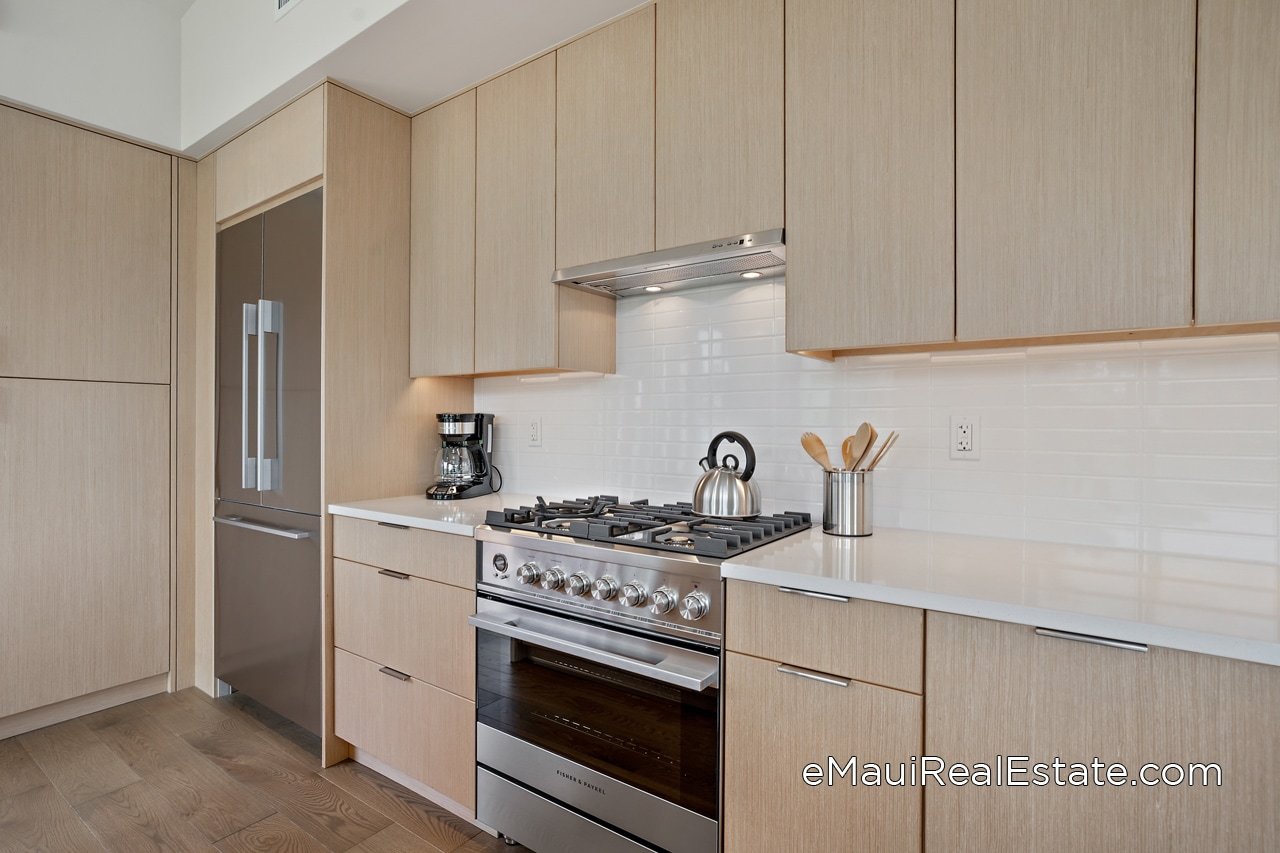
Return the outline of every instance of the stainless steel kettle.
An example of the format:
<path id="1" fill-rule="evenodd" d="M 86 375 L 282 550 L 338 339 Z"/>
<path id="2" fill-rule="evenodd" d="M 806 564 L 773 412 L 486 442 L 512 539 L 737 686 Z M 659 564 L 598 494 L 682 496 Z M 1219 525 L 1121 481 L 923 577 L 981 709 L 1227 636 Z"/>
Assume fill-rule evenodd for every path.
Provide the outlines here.
<path id="1" fill-rule="evenodd" d="M 715 436 L 708 447 L 707 456 L 698 462 L 704 470 L 694 489 L 693 508 L 696 514 L 715 517 L 744 519 L 758 516 L 761 511 L 761 497 L 757 483 L 751 480 L 755 467 L 756 458 L 753 447 L 744 436 L 737 432 L 727 431 Z M 725 440 L 738 444 L 745 454 L 745 463 L 740 472 L 738 457 L 727 453 L 722 461 L 717 458 L 719 446 Z"/>

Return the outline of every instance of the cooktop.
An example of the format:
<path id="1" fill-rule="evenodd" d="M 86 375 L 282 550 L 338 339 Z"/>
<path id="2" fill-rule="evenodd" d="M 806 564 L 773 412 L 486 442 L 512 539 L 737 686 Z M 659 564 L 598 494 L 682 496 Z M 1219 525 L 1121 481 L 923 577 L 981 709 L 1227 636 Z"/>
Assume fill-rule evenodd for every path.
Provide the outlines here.
<path id="1" fill-rule="evenodd" d="M 704 517 L 696 514 L 689 503 L 653 504 L 646 500 L 623 502 L 616 496 L 603 495 L 548 503 L 539 496 L 535 505 L 489 511 L 485 519 L 488 527 L 565 536 L 581 540 L 610 543 L 717 558 L 733 556 L 808 528 L 812 520 L 808 513 L 794 512 L 758 516 L 748 519 Z"/>

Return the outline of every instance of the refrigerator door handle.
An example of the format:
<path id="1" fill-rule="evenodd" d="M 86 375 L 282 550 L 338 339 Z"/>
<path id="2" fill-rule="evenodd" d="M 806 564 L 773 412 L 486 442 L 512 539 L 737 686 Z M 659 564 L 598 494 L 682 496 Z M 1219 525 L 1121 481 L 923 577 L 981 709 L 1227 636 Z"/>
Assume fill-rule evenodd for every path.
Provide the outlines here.
<path id="1" fill-rule="evenodd" d="M 214 518 L 215 523 L 294 540 L 310 539 L 312 535 L 309 530 L 283 528 L 265 524 L 245 521 L 241 516 L 218 516 Z"/>
<path id="2" fill-rule="evenodd" d="M 258 305 L 245 302 L 242 306 L 242 347 L 241 406 L 242 470 L 242 489 L 257 489 L 258 477 L 258 459 L 250 453 L 249 406 L 249 381 L 250 369 L 249 364 L 250 354 L 249 337 L 259 336 L 259 368 L 261 364 L 261 337 L 258 333 Z M 261 448 L 261 436 L 259 432 L 257 447 Z M 261 390 L 259 390 L 259 401 L 261 398 Z M 259 419 L 262 411 L 259 407 Z"/>
<path id="3" fill-rule="evenodd" d="M 257 443 L 258 447 L 257 478 L 259 491 L 272 491 L 280 488 L 280 458 L 283 435 L 281 422 L 283 385 L 283 303 L 259 299 L 257 310 L 259 331 L 257 345 L 258 358 L 257 363 Z M 277 334 L 277 372 L 275 410 L 277 429 L 277 458 L 266 457 L 266 334 Z"/>

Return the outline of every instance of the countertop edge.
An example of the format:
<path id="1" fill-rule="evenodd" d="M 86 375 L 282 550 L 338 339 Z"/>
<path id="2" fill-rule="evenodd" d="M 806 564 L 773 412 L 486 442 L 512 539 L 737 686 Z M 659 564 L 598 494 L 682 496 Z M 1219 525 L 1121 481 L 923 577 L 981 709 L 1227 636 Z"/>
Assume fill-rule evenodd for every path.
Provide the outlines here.
<path id="1" fill-rule="evenodd" d="M 475 526 L 462 523 L 436 520 L 340 504 L 330 504 L 327 509 L 330 514 L 370 521 L 401 525 L 414 528 L 469 537 L 474 537 Z"/>
<path id="2" fill-rule="evenodd" d="M 779 586 L 786 586 L 858 599 L 1103 637 L 1280 667 L 1280 644 L 1100 616 L 916 590 L 829 578 L 724 562 L 721 567 L 722 578 Z"/>

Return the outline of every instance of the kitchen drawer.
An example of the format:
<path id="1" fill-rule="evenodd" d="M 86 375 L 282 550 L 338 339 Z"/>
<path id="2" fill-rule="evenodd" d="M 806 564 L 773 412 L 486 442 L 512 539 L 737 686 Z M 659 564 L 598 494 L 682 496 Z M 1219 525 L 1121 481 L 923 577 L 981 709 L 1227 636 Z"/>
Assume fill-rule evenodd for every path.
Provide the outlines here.
<path id="1" fill-rule="evenodd" d="M 466 619 L 474 612 L 475 596 L 470 591 L 340 559 L 334 559 L 334 642 L 337 647 L 393 668 L 468 699 L 474 699 L 475 632 Z"/>
<path id="2" fill-rule="evenodd" d="M 339 649 L 335 650 L 334 728 L 337 736 L 474 812 L 475 746 L 475 703 L 413 678 L 403 679 L 380 671 L 380 665 Z"/>
<path id="3" fill-rule="evenodd" d="M 725 645 L 728 649 L 787 664 L 916 693 L 922 693 L 923 657 L 923 610 L 914 608 L 814 594 L 796 588 L 778 587 L 739 581 L 727 582 Z"/>
<path id="4" fill-rule="evenodd" d="M 391 525 L 339 516 L 334 516 L 333 551 L 334 556 L 373 566 L 403 572 L 417 577 L 474 590 L 476 565 L 475 540 L 470 537 Z"/>
<path id="5" fill-rule="evenodd" d="M 859 682 L 809 677 L 809 673 L 751 657 L 730 653 L 725 655 L 724 692 L 724 853 L 751 853 L 755 851 L 852 849 L 912 853 L 920 850 L 924 791 L 917 785 L 850 785 L 851 778 L 832 775 L 833 785 L 808 786 L 800 771 L 812 762 L 828 770 L 828 756 L 836 759 L 839 768 L 856 755 L 862 768 L 872 764 L 897 766 L 922 752 L 923 697 Z"/>

